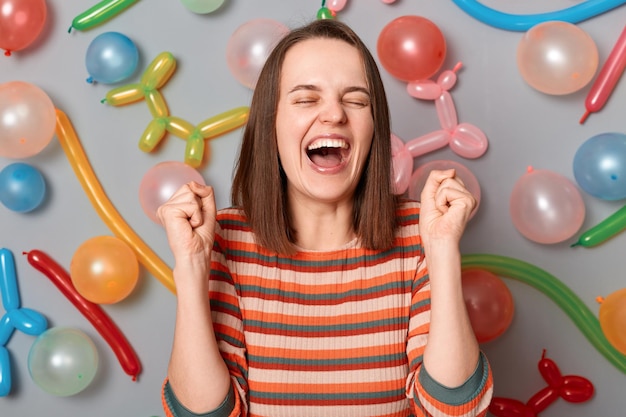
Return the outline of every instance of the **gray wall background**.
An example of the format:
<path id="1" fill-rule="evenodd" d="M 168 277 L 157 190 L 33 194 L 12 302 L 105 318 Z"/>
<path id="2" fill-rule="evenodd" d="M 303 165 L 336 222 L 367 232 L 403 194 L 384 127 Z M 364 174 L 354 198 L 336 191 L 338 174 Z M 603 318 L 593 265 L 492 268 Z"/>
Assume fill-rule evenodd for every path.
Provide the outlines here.
<path id="1" fill-rule="evenodd" d="M 527 240 L 513 227 L 508 210 L 512 187 L 528 166 L 555 171 L 574 181 L 572 161 L 577 148 L 590 137 L 603 132 L 625 132 L 626 82 L 619 83 L 606 107 L 581 126 L 578 121 L 584 111 L 584 99 L 591 85 L 571 95 L 550 97 L 529 87 L 519 75 L 515 57 L 522 33 L 505 31 L 483 24 L 458 8 L 452 1 L 400 0 L 390 5 L 378 0 L 350 0 L 338 18 L 353 26 L 375 53 L 379 33 L 388 22 L 401 15 L 421 15 L 435 22 L 447 38 L 448 52 L 442 70 L 450 69 L 460 60 L 464 64 L 452 93 L 460 121 L 474 124 L 486 133 L 491 145 L 485 156 L 467 161 L 445 148 L 415 160 L 416 165 L 434 159 L 451 159 L 465 164 L 477 178 L 482 189 L 481 207 L 469 226 L 461 247 L 465 253 L 487 253 L 518 258 L 550 272 L 576 293 L 595 313 L 599 307 L 595 299 L 625 287 L 623 250 L 626 238 L 623 234 L 594 249 L 568 247 L 575 240 L 544 246 Z M 185 142 L 174 136 L 166 137 L 158 151 L 146 154 L 137 149 L 138 139 L 151 118 L 144 102 L 118 108 L 99 103 L 113 85 L 86 84 L 85 51 L 96 35 L 114 30 L 129 36 L 139 48 L 141 59 L 135 76 L 119 85 L 138 81 L 143 70 L 160 52 L 169 51 L 177 58 L 177 71 L 161 90 L 172 113 L 195 124 L 224 111 L 249 104 L 252 91 L 236 82 L 225 62 L 226 42 L 237 27 L 253 18 L 267 17 L 293 27 L 314 18 L 321 1 L 257 1 L 227 0 L 217 12 L 196 16 L 175 0 L 142 0 L 106 24 L 85 32 L 66 32 L 73 18 L 95 2 L 49 0 L 47 25 L 35 44 L 0 60 L 0 83 L 19 80 L 37 84 L 72 121 L 101 184 L 125 220 L 166 263 L 173 265 L 163 230 L 143 213 L 137 194 L 144 173 L 159 162 L 183 159 Z M 64 398 L 51 396 L 37 387 L 28 374 L 27 357 L 34 338 L 17 332 L 7 345 L 11 356 L 13 388 L 9 396 L 0 399 L 0 416 L 122 416 L 143 417 L 163 415 L 159 394 L 166 369 L 174 325 L 175 297 L 144 269 L 134 294 L 120 303 L 104 306 L 136 350 L 144 368 L 136 383 L 123 372 L 112 351 L 96 331 L 49 281 L 27 263 L 21 252 L 41 248 L 68 269 L 75 250 L 88 238 L 112 234 L 91 205 L 55 137 L 43 152 L 25 161 L 42 170 L 48 185 L 48 201 L 36 211 L 24 215 L 0 206 L 0 245 L 14 252 L 22 305 L 43 312 L 51 325 L 76 327 L 91 336 L 99 350 L 100 368 L 94 382 L 80 394 Z M 559 398 L 541 416 L 621 416 L 625 405 L 625 375 L 603 357 L 555 303 L 531 286 L 503 277 L 515 300 L 515 317 L 509 329 L 500 337 L 483 345 L 494 369 L 496 395 L 525 401 L 546 385 L 536 368 L 544 348 L 565 375 L 576 374 L 592 380 L 597 392 L 587 403 L 571 404 Z M 406 141 L 440 128 L 433 103 L 410 98 L 403 83 L 382 70 L 391 104 L 394 133 Z M 227 207 L 233 164 L 240 142 L 240 130 L 207 142 L 212 157 L 200 170 L 206 181 L 216 188 L 218 207 Z M 596 42 L 602 65 L 626 22 L 626 8 L 620 7 L 579 24 Z M 512 13 L 535 13 L 555 10 L 579 3 L 571 0 L 485 1 L 481 3 Z M 604 202 L 583 192 L 587 215 L 581 233 L 624 205 L 624 201 Z M 16 161 L 0 158 L 0 169 Z"/>

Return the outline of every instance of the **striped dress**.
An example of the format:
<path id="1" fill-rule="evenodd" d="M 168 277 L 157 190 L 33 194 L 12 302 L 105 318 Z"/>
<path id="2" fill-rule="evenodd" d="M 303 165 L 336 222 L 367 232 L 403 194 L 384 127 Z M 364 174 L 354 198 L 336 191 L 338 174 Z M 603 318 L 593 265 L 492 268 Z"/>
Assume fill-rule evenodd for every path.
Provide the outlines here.
<path id="1" fill-rule="evenodd" d="M 460 388 L 447 388 L 435 382 L 421 365 L 429 328 L 430 310 L 429 285 L 418 229 L 419 209 L 417 203 L 406 201 L 398 209 L 399 226 L 394 247 L 385 251 L 374 251 L 361 248 L 356 240 L 337 250 L 324 252 L 302 250 L 291 256 L 278 255 L 257 245 L 244 215 L 239 209 L 220 209 L 213 253 L 210 287 L 211 305 L 216 336 L 233 381 L 232 398 L 211 415 L 228 415 L 285 417 L 360 416 L 464 416 L 485 415 L 492 393 L 492 378 L 488 363 L 482 354 L 475 372 Z M 181 408 L 166 381 L 163 396 L 167 416 L 193 415 L 175 411 Z"/>

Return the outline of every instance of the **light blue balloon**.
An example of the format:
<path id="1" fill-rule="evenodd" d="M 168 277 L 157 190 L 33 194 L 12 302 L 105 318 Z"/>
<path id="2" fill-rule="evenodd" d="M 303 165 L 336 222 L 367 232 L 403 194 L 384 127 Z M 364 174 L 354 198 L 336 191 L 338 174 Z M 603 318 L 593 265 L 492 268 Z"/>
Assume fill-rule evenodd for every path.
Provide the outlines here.
<path id="1" fill-rule="evenodd" d="M 11 377 L 10 360 L 8 350 L 4 346 L 0 346 L 0 397 L 6 396 L 10 393 L 12 384 Z"/>
<path id="2" fill-rule="evenodd" d="M 626 134 L 618 133 L 603 133 L 590 138 L 581 145 L 576 152 L 573 163 L 574 176 L 578 184 L 584 191 L 597 198 L 610 201 L 626 199 Z"/>
<path id="3" fill-rule="evenodd" d="M 481 22 L 500 29 L 514 31 L 526 31 L 537 24 L 549 21 L 563 21 L 575 24 L 611 10 L 626 3 L 626 0 L 588 0 L 570 7 L 555 11 L 545 13 L 527 14 L 521 15 L 504 13 L 493 9 L 482 4 L 476 0 L 452 0 L 456 5 L 468 14 Z"/>
<path id="4" fill-rule="evenodd" d="M 12 252 L 6 248 L 0 248 L 0 293 L 3 307 L 7 311 L 19 308 L 20 306 L 20 298 L 17 283 L 17 278 L 14 257 Z"/>
<path id="5" fill-rule="evenodd" d="M 94 38 L 87 50 L 85 59 L 87 71 L 90 75 L 86 82 L 99 82 L 105 84 L 112 84 L 125 80 L 133 75 L 137 67 L 139 59 L 139 52 L 134 42 L 126 36 L 117 32 L 105 32 Z"/>
<path id="6" fill-rule="evenodd" d="M 0 173 L 0 202 L 12 211 L 21 212 L 28 212 L 33 210 L 40 206 L 43 201 L 46 194 L 46 184 L 43 176 L 37 168 L 25 163 L 18 162 L 6 166 Z"/>

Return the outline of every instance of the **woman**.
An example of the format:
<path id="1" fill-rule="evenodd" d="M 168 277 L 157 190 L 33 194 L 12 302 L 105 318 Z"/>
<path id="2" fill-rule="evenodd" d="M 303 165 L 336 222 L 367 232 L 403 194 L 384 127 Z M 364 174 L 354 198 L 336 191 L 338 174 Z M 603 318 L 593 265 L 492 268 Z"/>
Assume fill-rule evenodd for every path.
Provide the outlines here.
<path id="1" fill-rule="evenodd" d="M 374 59 L 357 35 L 344 24 L 334 20 L 318 20 L 285 36 L 270 55 L 257 81 L 233 183 L 233 207 L 216 212 L 212 188 L 193 183 L 184 186 L 158 211 L 175 259 L 174 275 L 178 299 L 174 341 L 162 398 L 168 416 L 330 416 L 485 415 L 493 391 L 490 365 L 480 351 L 467 316 L 462 293 L 459 242 L 475 201 L 452 170 L 431 172 L 419 203 L 399 200 L 392 192 L 389 114 L 384 89 Z"/>

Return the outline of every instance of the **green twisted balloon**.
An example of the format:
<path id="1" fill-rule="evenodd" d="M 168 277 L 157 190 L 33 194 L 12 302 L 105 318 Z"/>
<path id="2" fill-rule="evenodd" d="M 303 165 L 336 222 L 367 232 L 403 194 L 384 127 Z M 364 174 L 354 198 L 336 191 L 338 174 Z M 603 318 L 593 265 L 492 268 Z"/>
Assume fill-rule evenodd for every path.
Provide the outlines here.
<path id="1" fill-rule="evenodd" d="M 462 269 L 482 269 L 497 275 L 514 279 L 532 286 L 542 292 L 556 303 L 573 321 L 595 348 L 618 369 L 626 374 L 626 356 L 620 352 L 608 341 L 603 332 L 597 317 L 575 293 L 555 277 L 549 273 L 533 265 L 518 259 L 503 256 L 487 254 L 471 254 L 462 256 Z"/>

